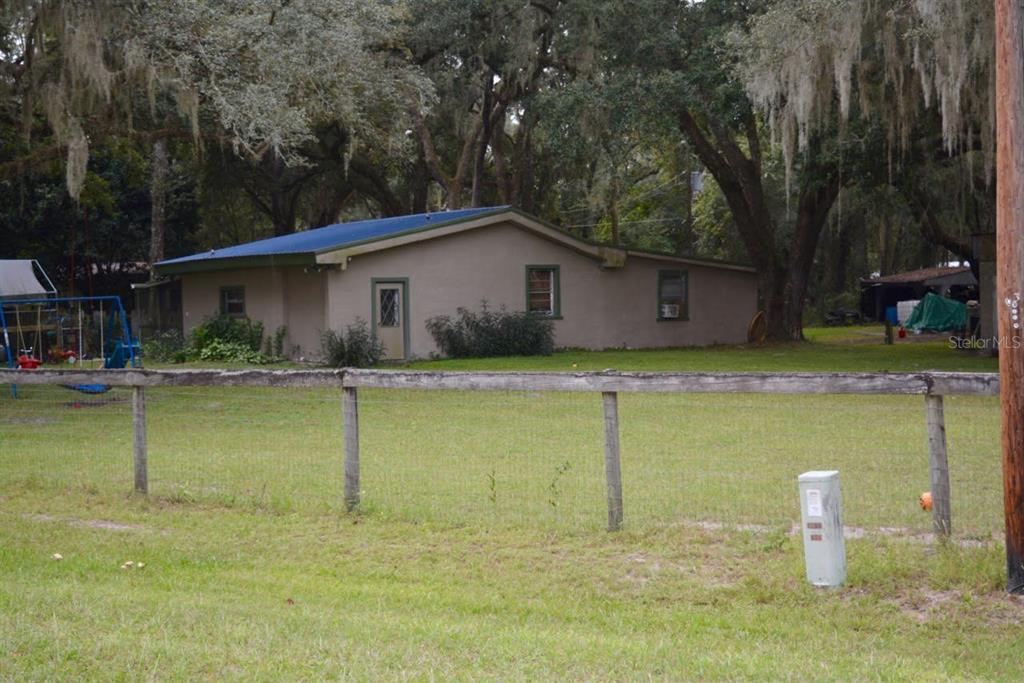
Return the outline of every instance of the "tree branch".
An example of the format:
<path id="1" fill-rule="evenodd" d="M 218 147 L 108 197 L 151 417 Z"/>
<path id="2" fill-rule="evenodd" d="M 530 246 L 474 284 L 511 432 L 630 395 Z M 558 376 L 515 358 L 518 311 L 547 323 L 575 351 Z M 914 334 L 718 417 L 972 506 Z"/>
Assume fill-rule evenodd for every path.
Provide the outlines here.
<path id="1" fill-rule="evenodd" d="M 414 115 L 416 129 L 421 142 L 425 164 L 432 178 L 441 185 L 448 191 L 452 183 L 452 179 L 445 173 L 441 167 L 441 162 L 428 127 L 426 125 L 422 115 L 417 112 Z"/>
<path id="2" fill-rule="evenodd" d="M 42 145 L 14 159 L 0 163 L 0 180 L 7 180 L 24 174 L 40 164 L 50 161 L 61 159 L 66 152 L 66 145 L 54 144 Z M 161 138 L 172 138 L 191 139 L 191 134 L 177 127 L 172 127 L 146 131 L 133 131 L 122 136 L 110 136 L 109 140 L 119 137 L 128 137 L 146 144 L 151 144 Z"/>

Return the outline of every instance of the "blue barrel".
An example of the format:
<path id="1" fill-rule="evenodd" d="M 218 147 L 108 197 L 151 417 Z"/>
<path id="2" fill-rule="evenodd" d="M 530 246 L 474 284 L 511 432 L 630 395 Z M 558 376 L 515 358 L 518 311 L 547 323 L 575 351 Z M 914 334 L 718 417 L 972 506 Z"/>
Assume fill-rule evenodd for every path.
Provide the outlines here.
<path id="1" fill-rule="evenodd" d="M 885 319 L 894 326 L 898 326 L 899 322 L 898 317 L 897 307 L 892 306 L 886 308 Z"/>

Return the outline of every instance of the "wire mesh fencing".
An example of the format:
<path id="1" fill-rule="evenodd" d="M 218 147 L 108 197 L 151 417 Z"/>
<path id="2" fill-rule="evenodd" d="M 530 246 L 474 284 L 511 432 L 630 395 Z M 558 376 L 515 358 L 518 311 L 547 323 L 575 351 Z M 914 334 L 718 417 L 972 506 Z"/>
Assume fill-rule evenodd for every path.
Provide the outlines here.
<path id="1" fill-rule="evenodd" d="M 123 492 L 132 490 L 132 448 L 131 389 L 117 387 L 102 395 L 88 395 L 58 386 L 30 386 L 19 386 L 17 400 L 7 386 L 0 386 L 0 481 L 9 488 L 72 487 L 99 492 Z"/>
<path id="2" fill-rule="evenodd" d="M 919 495 L 930 488 L 927 438 L 921 397 L 896 396 L 786 396 L 702 394 L 624 394 L 620 396 L 621 460 L 625 526 L 634 529 L 670 524 L 728 525 L 769 530 L 793 528 L 800 520 L 796 476 L 811 469 L 837 469 L 841 472 L 846 524 L 857 530 L 924 535 L 932 530 L 932 517 L 919 506 Z M 600 395 L 575 393 L 387 391 L 361 391 L 362 499 L 365 507 L 413 519 L 432 519 L 456 523 L 493 522 L 598 529 L 606 524 L 606 492 Z M 961 536 L 990 537 L 1002 524 L 998 409 L 993 398 L 952 397 L 947 407 L 954 532 Z"/>
<path id="3" fill-rule="evenodd" d="M 918 494 L 929 489 L 929 453 L 921 396 L 713 394 L 621 394 L 618 407 L 625 528 L 638 530 L 680 524 L 791 530 L 800 520 L 796 476 L 810 469 L 838 469 L 841 473 L 846 525 L 855 531 L 916 535 L 931 532 L 933 519 L 918 506 Z M 580 392 L 381 389 L 359 389 L 360 505 L 362 513 L 418 522 L 466 525 L 535 526 L 552 529 L 597 530 L 607 525 L 607 483 L 601 394 Z M 149 495 L 196 504 L 247 506 L 290 512 L 337 513 L 344 512 L 344 446 L 340 388 L 193 387 L 146 388 Z M 59 386 L 23 385 L 16 400 L 0 396 L 0 487 L 79 487 L 98 492 L 125 493 L 132 488 L 131 388 L 114 387 L 104 394 L 89 397 Z M 990 539 L 1002 526 L 998 403 L 991 397 L 951 396 L 945 400 L 954 535 Z"/>

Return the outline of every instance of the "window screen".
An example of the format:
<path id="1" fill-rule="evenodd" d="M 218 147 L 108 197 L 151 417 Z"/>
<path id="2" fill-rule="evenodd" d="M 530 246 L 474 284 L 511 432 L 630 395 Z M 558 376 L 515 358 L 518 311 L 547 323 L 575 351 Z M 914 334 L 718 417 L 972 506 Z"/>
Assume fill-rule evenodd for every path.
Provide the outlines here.
<path id="1" fill-rule="evenodd" d="M 224 287 L 220 289 L 220 314 L 236 317 L 241 317 L 245 316 L 245 294 L 244 287 L 238 286 Z"/>
<path id="2" fill-rule="evenodd" d="M 529 266 L 527 270 L 527 311 L 537 314 L 553 316 L 559 315 L 559 273 L 557 267 L 545 266 Z"/>
<path id="3" fill-rule="evenodd" d="M 686 271 L 659 271 L 658 286 L 658 306 L 657 319 L 662 320 L 685 320 L 688 316 L 688 276 Z"/>

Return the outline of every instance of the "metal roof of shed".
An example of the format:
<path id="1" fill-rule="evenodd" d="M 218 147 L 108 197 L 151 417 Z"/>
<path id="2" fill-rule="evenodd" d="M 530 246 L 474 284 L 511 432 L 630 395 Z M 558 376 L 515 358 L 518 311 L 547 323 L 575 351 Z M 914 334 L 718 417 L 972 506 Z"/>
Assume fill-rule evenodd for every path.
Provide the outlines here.
<path id="1" fill-rule="evenodd" d="M 386 238 L 467 219 L 508 210 L 507 206 L 474 208 L 341 223 L 281 236 L 256 241 L 162 261 L 155 265 L 160 267 L 214 260 L 250 257 L 270 257 L 282 255 L 313 254 Z"/>
<path id="2" fill-rule="evenodd" d="M 657 259 L 675 263 L 701 265 L 750 272 L 755 270 L 747 265 L 701 258 L 685 257 L 601 244 L 584 239 L 512 207 L 498 206 L 463 209 L 343 223 L 167 260 L 154 264 L 160 275 L 174 275 L 202 271 L 268 266 L 344 266 L 354 256 L 443 236 L 506 221 L 602 262 L 603 267 L 620 268 L 628 256 Z"/>
<path id="3" fill-rule="evenodd" d="M 866 284 L 910 284 L 923 283 L 928 284 L 933 280 L 966 274 L 972 279 L 971 268 L 967 266 L 939 266 L 908 271 L 864 280 Z"/>

